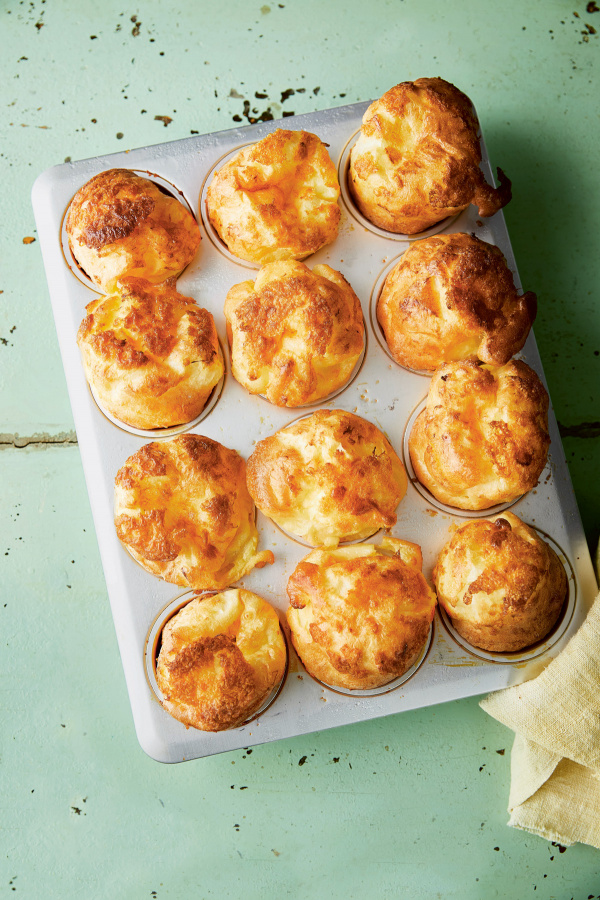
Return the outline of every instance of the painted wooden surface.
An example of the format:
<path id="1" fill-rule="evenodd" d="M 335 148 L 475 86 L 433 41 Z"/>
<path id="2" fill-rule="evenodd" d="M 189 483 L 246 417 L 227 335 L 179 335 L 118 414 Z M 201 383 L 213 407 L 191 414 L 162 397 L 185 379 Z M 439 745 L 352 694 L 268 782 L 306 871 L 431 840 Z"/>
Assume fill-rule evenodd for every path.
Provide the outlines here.
<path id="1" fill-rule="evenodd" d="M 505 213 L 524 288 L 538 292 L 539 312 L 535 330 L 590 546 L 598 537 L 600 438 L 600 314 L 598 310 L 599 140 L 597 92 L 600 19 L 595 3 L 519 2 L 318 2 L 182 4 L 150 2 L 129 8 L 117 3 L 5 0 L 0 11 L 2 226 L 0 262 L 0 611 L 2 626 L 0 809 L 0 896 L 45 897 L 352 898 L 584 898 L 600 896 L 600 854 L 582 845 L 564 849 L 506 827 L 511 733 L 487 717 L 472 699 L 171 767 L 162 766 L 145 757 L 135 738 L 90 514 L 37 241 L 28 193 L 37 174 L 56 163 L 226 128 L 239 123 L 371 99 L 401 80 L 436 74 L 456 83 L 477 104 L 491 160 L 511 175 L 515 196 Z"/>

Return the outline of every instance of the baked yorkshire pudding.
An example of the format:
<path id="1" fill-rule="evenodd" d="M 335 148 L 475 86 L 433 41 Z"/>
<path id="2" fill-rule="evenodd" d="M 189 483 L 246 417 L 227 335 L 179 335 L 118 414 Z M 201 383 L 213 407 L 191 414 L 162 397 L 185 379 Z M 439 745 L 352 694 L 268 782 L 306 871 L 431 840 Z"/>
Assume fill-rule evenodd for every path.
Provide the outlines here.
<path id="1" fill-rule="evenodd" d="M 146 444 L 130 457 L 117 474 L 115 481 L 115 524 L 118 537 L 130 553 L 146 570 L 168 582 L 199 590 L 225 588 L 255 568 L 274 562 L 271 551 L 257 552 L 258 539 L 254 506 L 246 488 L 244 460 L 237 453 L 206 437 L 186 433 L 170 440 Z"/>
<path id="2" fill-rule="evenodd" d="M 325 144 L 315 135 L 308 132 L 277 129 L 259 142 L 243 149 L 215 173 L 207 192 L 206 205 L 209 220 L 231 252 L 242 259 L 261 264 L 286 259 L 302 259 L 336 239 L 340 213 L 337 203 L 340 192 L 336 170 L 328 154 Z"/>
<path id="3" fill-rule="evenodd" d="M 276 612 L 267 602 L 255 594 L 242 589 L 231 589 L 220 594 L 195 598 L 167 622 L 162 632 L 162 641 L 156 669 L 157 683 L 163 696 L 161 703 L 170 714 L 184 724 L 201 730 L 214 732 L 242 725 L 259 708 L 283 677 L 286 664 L 286 649 Z"/>
<path id="4" fill-rule="evenodd" d="M 384 685 L 407 671 L 418 659 L 426 644 L 437 600 L 421 572 L 422 560 L 419 545 L 386 536 L 380 545 L 362 544 L 336 549 L 315 549 L 299 563 L 289 580 L 287 589 L 291 604 L 287 616 L 294 646 L 309 674 L 327 684 L 352 690 L 371 689 Z"/>
<path id="5" fill-rule="evenodd" d="M 247 281 L 231 288 L 225 301 L 225 313 L 230 344 L 233 376 L 252 394 L 261 394 L 278 406 L 295 407 L 322 399 L 343 386 L 348 380 L 363 351 L 364 341 L 364 326 L 360 302 L 351 287 L 340 273 L 325 265 L 315 266 L 313 272 L 303 263 L 289 260 L 270 263 L 261 269 L 255 282 Z"/>
<path id="6" fill-rule="evenodd" d="M 503 366 L 523 347 L 537 312 L 537 298 L 531 291 L 519 297 L 502 251 L 470 234 L 458 233 L 431 237 L 413 243 L 387 277 L 377 305 L 377 315 L 392 355 L 399 364 L 413 369 L 432 371 L 446 362 L 464 359 L 479 359 L 486 363 Z"/>
<path id="7" fill-rule="evenodd" d="M 126 169 L 111 169 L 96 175 L 79 190 L 71 202 L 66 222 L 66 228 L 71 252 L 79 265 L 91 279 L 106 292 L 114 290 L 118 279 L 128 276 L 138 276 L 156 284 L 177 275 L 192 261 L 200 244 L 201 236 L 196 220 L 186 207 L 172 196 L 163 193 L 155 183 Z"/>
<path id="8" fill-rule="evenodd" d="M 303 539 L 313 545 L 336 546 L 339 542 L 365 538 L 381 528 L 391 527 L 396 521 L 395 510 L 407 489 L 407 477 L 402 463 L 385 436 L 371 423 L 353 414 L 339 410 L 320 410 L 258 442 L 247 463 L 247 480 L 249 491 L 259 509 L 286 531 Z"/>
<path id="9" fill-rule="evenodd" d="M 511 199 L 510 182 L 499 168 L 500 187 L 496 189 L 487 184 L 479 166 L 482 158 L 478 135 L 478 122 L 469 98 L 453 85 L 439 78 L 423 78 L 398 84 L 369 106 L 364 116 L 359 138 L 350 154 L 349 187 L 361 213 L 375 225 L 390 232 L 413 234 L 424 230 L 447 217 L 455 215 L 473 203 L 484 217 L 493 215 Z"/>
<path id="10" fill-rule="evenodd" d="M 94 300 L 86 308 L 87 315 L 80 326 L 77 338 L 87 379 L 102 407 L 119 420 L 136 428 L 149 429 L 169 427 L 190 421 L 200 414 L 211 392 L 223 375 L 224 367 L 212 315 L 167 284 L 154 285 L 142 279 L 128 278 L 118 282 L 114 293 Z"/>
<path id="11" fill-rule="evenodd" d="M 434 569 L 434 578 L 440 605 L 444 608 L 457 632 L 473 645 L 489 651 L 510 652 L 520 650 L 544 638 L 557 621 L 567 593 L 566 573 L 554 550 L 516 516 L 507 511 L 491 518 L 469 522 L 456 531 L 441 551 Z"/>
<path id="12" fill-rule="evenodd" d="M 548 433 L 548 395 L 537 375 L 523 362 L 514 360 L 502 367 L 485 366 L 472 362 L 456 362 L 440 367 L 432 378 L 426 407 L 416 419 L 409 440 L 410 457 L 417 479 L 441 502 L 463 509 L 486 509 L 496 504 L 512 501 L 535 486 L 546 462 L 550 439 Z"/>

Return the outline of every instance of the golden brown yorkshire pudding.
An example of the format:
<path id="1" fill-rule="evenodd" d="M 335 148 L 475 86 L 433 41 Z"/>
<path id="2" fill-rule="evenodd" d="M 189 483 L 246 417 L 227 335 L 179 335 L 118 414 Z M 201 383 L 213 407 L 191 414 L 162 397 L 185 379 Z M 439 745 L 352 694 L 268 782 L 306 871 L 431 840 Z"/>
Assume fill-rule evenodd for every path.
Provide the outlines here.
<path id="1" fill-rule="evenodd" d="M 276 611 L 258 595 L 242 589 L 231 589 L 219 594 L 195 598 L 167 622 L 162 632 L 161 647 L 156 668 L 157 682 L 163 696 L 160 702 L 170 714 L 187 726 L 210 732 L 220 731 L 241 725 L 259 708 L 283 677 L 286 664 L 286 650 Z"/>
<path id="2" fill-rule="evenodd" d="M 118 282 L 114 293 L 94 300 L 86 308 L 87 314 L 80 327 L 77 338 L 87 379 L 102 407 L 120 421 L 140 429 L 164 428 L 191 421 L 202 412 L 212 391 L 223 375 L 224 367 L 213 317 L 208 311 L 197 306 L 193 300 L 180 294 L 168 284 L 154 285 L 142 279 L 128 278 Z"/>
<path id="3" fill-rule="evenodd" d="M 478 122 L 469 98 L 454 86 L 440 78 L 422 78 L 415 81 L 398 84 L 369 106 L 364 116 L 360 135 L 351 152 L 349 179 L 349 187 L 361 213 L 375 225 L 390 232 L 414 234 L 426 229 L 445 218 L 457 214 L 472 203 L 478 207 L 480 216 L 491 217 L 511 199 L 510 182 L 499 168 L 500 188 L 494 188 L 487 184 L 479 166 L 482 158 L 478 135 Z"/>
<path id="4" fill-rule="evenodd" d="M 486 366 L 471 362 L 456 362 L 440 367 L 432 378 L 426 407 L 416 419 L 409 440 L 410 458 L 418 479 L 440 502 L 463 509 L 486 509 L 496 504 L 512 501 L 535 486 L 546 462 L 550 440 L 548 432 L 548 394 L 534 371 L 523 362 L 514 360 L 502 367 Z"/>
<path id="5" fill-rule="evenodd" d="M 291 604 L 287 616 L 294 646 L 306 669 L 312 676 L 327 684 L 352 690 L 371 689 L 384 685 L 403 674 L 417 661 L 426 644 L 437 600 L 421 572 L 422 560 L 419 545 L 386 536 L 380 545 L 362 544 L 334 549 L 315 549 L 299 563 L 289 580 L 287 589 Z"/>
<path id="6" fill-rule="evenodd" d="M 434 579 L 440 604 L 448 614 L 456 631 L 470 643 L 487 651 L 506 652 L 518 651 L 543 639 L 553 627 L 559 615 L 567 593 L 567 580 L 564 568 L 554 550 L 533 530 L 512 513 L 505 511 L 492 518 L 468 522 L 455 532 L 441 551 L 434 569 Z"/>
<path id="7" fill-rule="evenodd" d="M 69 245 L 75 259 L 89 277 L 106 292 L 114 290 L 118 279 L 128 276 L 140 277 L 156 284 L 177 275 L 192 261 L 200 244 L 201 236 L 196 220 L 189 210 L 173 196 L 163 193 L 154 182 L 126 169 L 110 169 L 95 176 L 78 191 L 70 206 L 66 222 Z"/>
<path id="8" fill-rule="evenodd" d="M 246 487 L 245 462 L 239 454 L 206 437 L 186 433 L 170 440 L 146 444 L 126 461 L 117 474 L 115 481 L 115 524 L 118 537 L 133 557 L 149 572 L 169 582 L 198 590 L 224 589 L 255 568 L 273 562 L 272 551 L 257 552 L 258 539 L 254 505 Z"/>
<path id="9" fill-rule="evenodd" d="M 464 359 L 477 359 L 495 365 L 504 365 L 523 347 L 537 312 L 537 298 L 531 291 L 519 297 L 513 278 L 500 249 L 469 234 L 457 233 L 433 236 L 413 243 L 387 277 L 377 305 L 377 315 L 392 355 L 399 364 L 409 368 L 433 372 L 439 366 L 447 362 Z"/>
<path id="10" fill-rule="evenodd" d="M 335 546 L 341 541 L 349 541 L 369 536 L 382 527 L 391 527 L 396 521 L 395 511 L 407 488 L 407 479 L 404 467 L 388 440 L 374 425 L 352 413 L 339 410 L 320 410 L 258 442 L 247 463 L 248 488 L 258 508 L 282 528 L 314 545 Z"/>
<path id="11" fill-rule="evenodd" d="M 310 132 L 278 129 L 257 143 L 245 148 L 216 172 L 207 191 L 206 207 L 209 220 L 230 251 L 241 259 L 260 264 L 286 259 L 302 259 L 336 239 L 340 214 L 338 202 L 340 191 L 336 170 L 322 141 Z"/>
<path id="12" fill-rule="evenodd" d="M 251 393 L 264 395 L 271 402 L 279 406 L 295 407 L 323 399 L 346 384 L 362 353 L 364 344 L 364 325 L 360 302 L 349 284 L 340 273 L 325 265 L 315 266 L 312 272 L 304 263 L 291 260 L 267 264 L 260 271 L 255 282 L 247 281 L 230 288 L 225 303 L 225 313 L 231 350 L 233 376 Z"/>

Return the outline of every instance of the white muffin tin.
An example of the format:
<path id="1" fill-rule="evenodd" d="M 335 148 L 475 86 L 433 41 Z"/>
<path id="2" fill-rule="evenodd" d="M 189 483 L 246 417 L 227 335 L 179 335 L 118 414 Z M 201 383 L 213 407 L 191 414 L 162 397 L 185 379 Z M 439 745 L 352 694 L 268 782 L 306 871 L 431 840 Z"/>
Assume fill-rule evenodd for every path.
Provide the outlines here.
<path id="1" fill-rule="evenodd" d="M 512 511 L 548 538 L 564 562 L 570 586 L 565 612 L 553 633 L 543 642 L 521 654 L 489 654 L 466 646 L 437 611 L 425 656 L 410 674 L 371 696 L 328 689 L 307 675 L 289 643 L 289 669 L 280 690 L 259 715 L 242 727 L 214 734 L 188 729 L 165 712 L 158 701 L 152 664 L 160 626 L 190 595 L 177 586 L 161 581 L 141 568 L 118 542 L 113 523 L 113 478 L 128 457 L 148 441 L 184 431 L 205 434 L 248 457 L 257 442 L 308 411 L 275 408 L 263 398 L 249 395 L 231 376 L 223 311 L 226 293 L 233 284 L 252 278 L 251 264 L 237 260 L 222 246 L 207 221 L 202 199 L 211 171 L 230 153 L 280 127 L 315 132 L 328 146 L 342 183 L 342 215 L 338 239 L 305 261 L 310 266 L 326 263 L 344 274 L 361 300 L 367 333 L 365 358 L 347 387 L 331 400 L 314 406 L 350 410 L 379 426 L 407 465 L 405 436 L 408 421 L 426 395 L 430 378 L 401 368 L 387 354 L 373 309 L 384 274 L 409 246 L 409 237 L 388 234 L 369 225 L 352 205 L 345 182 L 348 153 L 368 103 L 324 111 L 57 166 L 40 175 L 33 188 L 33 203 L 90 500 L 137 733 L 143 750 L 158 761 L 177 762 L 482 693 L 528 679 L 563 646 L 583 620 L 595 594 L 595 581 L 554 415 L 550 412 L 551 455 L 537 487 L 511 506 Z M 226 361 L 226 375 L 208 413 L 198 423 L 156 434 L 121 427 L 98 409 L 84 377 L 75 337 L 87 305 L 98 293 L 76 268 L 64 239 L 64 216 L 74 194 L 91 176 L 112 167 L 126 167 L 150 176 L 188 203 L 199 220 L 203 241 L 193 262 L 178 280 L 177 288 L 213 313 Z M 430 581 L 433 564 L 452 527 L 485 513 L 465 513 L 445 507 L 410 482 L 391 535 L 418 543 L 423 549 L 424 573 Z M 252 572 L 237 584 L 264 596 L 278 611 L 285 631 L 286 580 L 308 550 L 258 513 L 259 549 L 272 549 L 276 564 Z M 469 232 L 500 247 L 520 284 L 502 212 L 483 222 L 473 205 L 455 219 L 428 231 Z M 520 355 L 544 378 L 533 334 Z M 482 144 L 486 179 L 493 180 L 487 156 Z M 380 533 L 368 540 L 381 541 Z"/>

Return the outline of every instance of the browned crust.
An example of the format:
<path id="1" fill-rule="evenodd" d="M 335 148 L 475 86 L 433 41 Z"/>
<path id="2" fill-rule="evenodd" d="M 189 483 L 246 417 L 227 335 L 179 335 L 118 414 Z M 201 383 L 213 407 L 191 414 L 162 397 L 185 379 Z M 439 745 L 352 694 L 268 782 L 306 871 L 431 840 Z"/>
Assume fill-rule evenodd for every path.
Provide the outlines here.
<path id="1" fill-rule="evenodd" d="M 450 617 L 456 630 L 470 643 L 485 650 L 499 652 L 514 652 L 525 648 L 543 639 L 556 623 L 567 594 L 567 580 L 565 570 L 553 549 L 515 515 L 509 512 L 504 512 L 492 519 L 470 522 L 459 529 L 450 539 L 440 553 L 433 572 L 439 601 Z"/>
<path id="2" fill-rule="evenodd" d="M 378 227 L 394 232 L 417 233 L 476 202 L 481 216 L 491 216 L 510 200 L 510 182 L 499 169 L 501 183 L 498 190 L 487 184 L 480 169 L 481 153 L 478 137 L 478 123 L 469 98 L 453 85 L 439 78 L 423 78 L 412 82 L 404 82 L 392 88 L 370 106 L 363 117 L 361 136 L 352 151 L 349 176 L 349 188 L 361 212 Z"/>
<path id="3" fill-rule="evenodd" d="M 115 524 L 118 536 L 131 553 L 148 571 L 173 583 L 197 589 L 223 588 L 239 579 L 254 567 L 274 562 L 271 551 L 257 552 L 258 536 L 254 520 L 254 506 L 246 488 L 244 460 L 237 453 L 206 437 L 188 433 L 165 442 L 147 444 L 129 458 L 115 478 Z"/>
<path id="4" fill-rule="evenodd" d="M 262 264 L 283 259 L 302 259 L 335 239 L 341 214 L 337 202 L 340 193 L 336 170 L 322 141 L 310 132 L 278 129 L 255 144 L 243 150 L 217 171 L 207 191 L 206 206 L 209 219 L 223 241 L 234 254 L 243 259 Z"/>
<path id="5" fill-rule="evenodd" d="M 106 290 L 112 290 L 118 279 L 129 275 L 144 277 L 154 282 L 159 282 L 178 274 L 192 260 L 200 243 L 200 232 L 192 214 L 175 198 L 162 192 L 154 182 L 129 170 L 120 168 L 103 171 L 91 179 L 77 192 L 71 203 L 66 222 L 69 245 L 76 260 L 92 280 Z"/>
<path id="6" fill-rule="evenodd" d="M 346 383 L 361 355 L 364 344 L 364 327 L 360 301 L 344 277 L 328 266 L 318 266 L 312 271 L 300 261 L 273 262 L 263 267 L 255 281 L 235 285 L 227 295 L 225 310 L 232 353 L 232 368 L 235 378 L 250 392 L 265 395 L 270 402 L 280 406 L 295 407 L 322 399 Z"/>
<path id="7" fill-rule="evenodd" d="M 377 305 L 377 316 L 394 359 L 401 365 L 420 370 L 432 371 L 446 362 L 462 359 L 479 359 L 486 363 L 503 366 L 523 347 L 536 315 L 537 299 L 532 292 L 519 296 L 510 270 L 500 249 L 467 233 L 434 236 L 413 243 L 387 277 Z"/>
<path id="8" fill-rule="evenodd" d="M 154 208 L 156 202 L 150 197 L 143 197 L 137 201 L 129 202 L 113 197 L 102 218 L 93 218 L 83 231 L 82 242 L 89 248 L 98 250 L 105 246 L 130 235 L 139 224 L 147 218 Z"/>
<path id="9" fill-rule="evenodd" d="M 285 673 L 286 651 L 277 615 L 272 607 L 260 597 L 247 591 L 234 589 L 212 596 L 195 598 L 168 622 L 163 630 L 156 674 L 164 708 L 173 716 L 186 725 L 205 731 L 219 731 L 240 725 L 257 710 Z"/>
<path id="10" fill-rule="evenodd" d="M 224 635 L 202 638 L 183 648 L 168 666 L 170 683 L 177 685 L 178 702 L 186 706 L 195 706 L 194 714 L 186 718 L 185 724 L 207 731 L 215 731 L 233 727 L 247 716 L 256 702 L 256 689 L 254 673 L 231 637 Z M 219 668 L 219 679 L 212 689 L 214 693 L 218 693 L 218 700 L 200 705 L 196 703 L 197 691 L 197 681 L 203 669 L 215 666 Z"/>
<path id="11" fill-rule="evenodd" d="M 126 169 L 113 169 L 98 174 L 91 179 L 76 194 L 71 204 L 67 221 L 67 233 L 71 236 L 76 226 L 79 232 L 79 241 L 89 248 L 98 250 L 111 243 L 128 236 L 141 222 L 145 220 L 155 207 L 155 195 L 149 191 L 150 182 Z"/>
<path id="12" fill-rule="evenodd" d="M 167 427 L 190 421 L 202 411 L 211 392 L 224 373 L 216 329 L 212 315 L 167 284 L 153 285 L 141 279 L 130 278 L 120 281 L 114 294 L 95 300 L 86 307 L 87 315 L 82 322 L 77 338 L 87 379 L 95 391 L 102 406 L 117 418 L 134 427 L 149 428 Z"/>
<path id="13" fill-rule="evenodd" d="M 287 530 L 315 544 L 334 545 L 339 542 L 367 536 L 382 527 L 391 527 L 396 521 L 396 507 L 406 492 L 407 480 L 403 465 L 386 437 L 371 423 L 351 413 L 340 410 L 321 410 L 258 442 L 247 463 L 247 482 L 250 493 L 259 509 Z"/>
<path id="14" fill-rule="evenodd" d="M 548 395 L 537 375 L 523 362 L 514 360 L 502 367 L 481 366 L 473 362 L 450 363 L 439 368 L 432 378 L 426 408 L 417 418 L 409 439 L 410 456 L 417 478 L 441 502 L 464 509 L 485 509 L 497 503 L 512 501 L 535 486 L 546 463 L 550 440 L 548 432 Z"/>
<path id="15" fill-rule="evenodd" d="M 417 660 L 427 639 L 436 603 L 435 595 L 428 586 L 416 562 L 406 562 L 395 552 L 404 542 L 389 538 L 380 548 L 364 544 L 359 548 L 339 548 L 335 551 L 315 550 L 299 564 L 289 580 L 287 589 L 291 605 L 287 615 L 294 646 L 308 672 L 325 683 L 353 690 L 370 689 L 383 685 L 406 672 Z"/>

